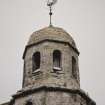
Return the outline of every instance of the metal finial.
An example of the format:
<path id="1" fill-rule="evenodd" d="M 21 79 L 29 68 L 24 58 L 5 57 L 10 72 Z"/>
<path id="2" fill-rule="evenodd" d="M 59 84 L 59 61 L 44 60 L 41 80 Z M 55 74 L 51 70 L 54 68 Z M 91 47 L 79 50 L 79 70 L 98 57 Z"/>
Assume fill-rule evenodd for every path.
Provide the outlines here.
<path id="1" fill-rule="evenodd" d="M 52 14 L 53 16 L 52 10 L 52 6 L 58 1 L 56 0 L 48 0 L 47 5 L 48 6 L 49 6 L 50 11 L 49 16 L 50 14 L 50 26 L 52 26 Z"/>

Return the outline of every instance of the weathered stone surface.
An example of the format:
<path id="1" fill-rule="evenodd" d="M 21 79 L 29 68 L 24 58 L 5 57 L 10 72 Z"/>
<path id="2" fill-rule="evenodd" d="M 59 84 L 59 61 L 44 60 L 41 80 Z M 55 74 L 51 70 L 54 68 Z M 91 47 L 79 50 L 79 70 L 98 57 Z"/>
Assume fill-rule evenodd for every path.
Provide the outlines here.
<path id="1" fill-rule="evenodd" d="M 54 40 L 52 39 L 59 41 L 69 42 L 72 46 L 76 47 L 75 43 L 73 39 L 64 29 L 57 27 L 48 27 L 44 28 L 33 33 L 30 38 L 28 44 L 29 45 L 39 42 L 42 40 L 47 39 L 49 39 Z"/>
<path id="2" fill-rule="evenodd" d="M 12 100 L 8 103 L 2 104 L 1 105 L 48 105 L 96 105 L 96 104 L 85 92 L 80 89 L 80 81 L 79 74 L 78 59 L 79 53 L 77 49 L 74 41 L 72 37 L 66 32 L 63 29 L 55 27 L 47 27 L 35 32 L 32 34 L 26 47 L 23 55 L 24 65 L 23 84 L 23 85 L 22 89 L 12 96 Z M 53 53 L 55 50 L 59 51 L 61 54 L 60 63 L 60 68 L 55 70 L 54 66 Z M 36 52 L 40 52 L 40 64 L 39 68 L 34 71 L 33 70 L 33 56 Z"/>
<path id="3" fill-rule="evenodd" d="M 53 87 L 43 86 L 45 87 L 41 87 L 32 89 L 33 88 L 24 91 L 20 91 L 22 92 L 16 94 L 13 96 L 15 101 L 14 100 L 14 104 L 12 105 L 24 105 L 29 101 L 30 101 L 34 104 L 32 105 L 95 105 L 95 102 L 92 100 L 91 99 L 88 95 L 85 94 L 82 90 L 70 89 L 58 87 Z"/>
<path id="4" fill-rule="evenodd" d="M 60 43 L 50 42 L 45 42 L 40 44 L 39 44 L 35 46 L 33 46 L 27 50 L 26 55 L 24 59 L 25 63 L 24 85 L 24 87 L 29 85 L 36 84 L 36 85 L 41 84 L 45 85 L 50 84 L 64 85 L 67 87 L 74 88 L 79 88 L 79 77 L 78 60 L 78 54 L 73 51 L 73 49 L 68 46 L 68 45 Z M 35 52 L 37 52 L 37 51 L 41 52 L 41 62 L 40 71 L 40 75 L 35 75 L 35 77 L 32 73 L 32 57 Z M 62 57 L 62 70 L 60 72 L 56 73 L 53 72 L 53 54 L 54 50 L 58 50 L 61 51 Z M 76 73 L 77 71 L 77 80 L 72 77 L 72 56 L 74 56 L 76 58 L 77 64 Z"/>

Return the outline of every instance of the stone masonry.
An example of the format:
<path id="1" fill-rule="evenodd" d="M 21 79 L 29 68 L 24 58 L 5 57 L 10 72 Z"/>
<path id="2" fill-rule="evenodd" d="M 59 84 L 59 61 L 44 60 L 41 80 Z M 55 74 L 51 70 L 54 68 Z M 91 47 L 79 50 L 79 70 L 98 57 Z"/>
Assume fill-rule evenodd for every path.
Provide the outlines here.
<path id="1" fill-rule="evenodd" d="M 0 104 L 3 105 L 96 105 L 96 104 L 84 91 L 80 89 L 80 82 L 79 71 L 78 60 L 79 52 L 73 39 L 66 31 L 61 28 L 55 27 L 47 27 L 33 33 L 30 38 L 27 45 L 26 46 L 23 56 L 24 64 L 23 83 L 22 89 L 12 96 L 12 98 L 9 103 L 4 104 Z M 35 56 L 37 60 L 33 61 L 33 55 L 37 54 L 36 53 L 37 51 L 39 55 L 40 53 L 40 57 L 36 56 Z M 57 51 L 60 53 L 56 54 L 54 59 L 54 52 L 57 52 Z M 34 64 L 36 69 L 34 70 L 33 71 Z M 56 63 L 57 67 L 54 66 L 54 63 Z"/>

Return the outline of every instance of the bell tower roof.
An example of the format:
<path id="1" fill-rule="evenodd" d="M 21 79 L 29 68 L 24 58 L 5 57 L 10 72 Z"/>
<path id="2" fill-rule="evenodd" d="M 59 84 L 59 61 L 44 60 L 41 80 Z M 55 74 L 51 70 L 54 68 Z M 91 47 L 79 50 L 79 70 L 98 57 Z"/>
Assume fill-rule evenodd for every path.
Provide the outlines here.
<path id="1" fill-rule="evenodd" d="M 53 40 L 57 41 L 68 42 L 72 47 L 76 48 L 76 45 L 71 35 L 67 33 L 64 29 L 58 27 L 48 26 L 50 27 L 46 27 L 39 30 L 35 32 L 34 31 L 30 38 L 28 42 L 28 46 L 36 43 L 40 41 L 48 39 L 49 40 Z"/>

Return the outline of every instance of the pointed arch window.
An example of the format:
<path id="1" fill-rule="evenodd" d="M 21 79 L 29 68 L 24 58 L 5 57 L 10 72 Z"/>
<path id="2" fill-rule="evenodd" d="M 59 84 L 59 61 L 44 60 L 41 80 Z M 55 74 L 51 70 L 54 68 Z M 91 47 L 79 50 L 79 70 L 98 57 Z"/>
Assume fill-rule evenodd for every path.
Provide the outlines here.
<path id="1" fill-rule="evenodd" d="M 56 70 L 61 70 L 61 52 L 59 50 L 55 50 L 53 53 L 53 69 Z"/>
<path id="2" fill-rule="evenodd" d="M 33 67 L 33 72 L 40 68 L 40 52 L 35 52 L 33 55 L 32 59 Z"/>
<path id="3" fill-rule="evenodd" d="M 77 73 L 76 68 L 76 60 L 74 56 L 72 56 L 72 74 L 73 78 L 77 79 L 77 74 L 76 71 Z"/>

